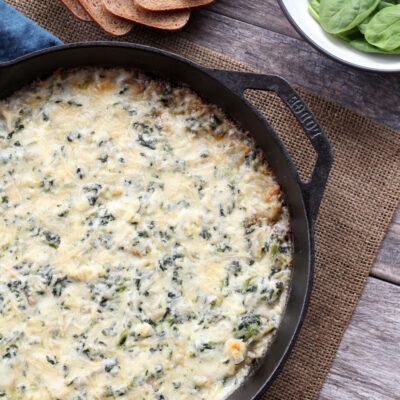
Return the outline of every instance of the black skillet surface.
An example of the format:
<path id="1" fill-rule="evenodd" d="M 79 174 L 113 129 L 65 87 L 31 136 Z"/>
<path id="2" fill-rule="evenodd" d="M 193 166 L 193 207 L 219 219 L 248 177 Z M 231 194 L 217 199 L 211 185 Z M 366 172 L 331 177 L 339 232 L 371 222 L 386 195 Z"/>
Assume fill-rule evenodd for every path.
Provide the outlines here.
<path id="1" fill-rule="evenodd" d="M 245 383 L 230 396 L 229 400 L 255 400 L 260 398 L 276 376 L 287 358 L 296 338 L 305 315 L 311 291 L 313 275 L 314 253 L 313 227 L 332 162 L 332 151 L 328 141 L 317 121 L 305 103 L 287 82 L 277 76 L 209 69 L 167 52 L 149 47 L 125 43 L 107 42 L 94 42 L 60 46 L 36 52 L 13 61 L 0 64 L 0 98 L 7 96 L 20 87 L 36 78 L 48 75 L 59 67 L 98 66 L 121 66 L 138 68 L 146 72 L 155 74 L 165 79 L 186 83 L 206 100 L 220 106 L 229 116 L 254 137 L 259 148 L 261 148 L 280 184 L 290 211 L 290 220 L 294 246 L 293 272 L 289 299 L 281 325 L 266 356 L 255 365 L 252 374 L 246 379 Z M 300 123 L 306 135 L 316 151 L 317 159 L 309 182 L 302 182 L 295 167 L 282 143 L 268 122 L 245 98 L 243 93 L 246 88 L 275 91 Z"/>

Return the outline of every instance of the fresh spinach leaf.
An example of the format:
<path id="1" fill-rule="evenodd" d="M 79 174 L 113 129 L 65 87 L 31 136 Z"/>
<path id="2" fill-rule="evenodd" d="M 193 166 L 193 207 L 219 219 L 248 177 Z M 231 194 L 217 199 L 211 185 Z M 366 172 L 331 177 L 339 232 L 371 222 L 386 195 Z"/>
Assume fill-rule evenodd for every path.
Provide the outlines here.
<path id="1" fill-rule="evenodd" d="M 336 34 L 342 33 L 356 27 L 376 9 L 381 0 L 321 0 L 319 10 L 320 23 L 324 30 L 329 33 Z"/>
<path id="2" fill-rule="evenodd" d="M 378 6 L 378 10 L 380 10 L 387 7 L 398 4 L 400 4 L 400 3 L 394 0 L 390 1 L 391 0 L 381 0 L 381 1 Z"/>
<path id="3" fill-rule="evenodd" d="M 400 4 L 384 8 L 374 15 L 367 25 L 365 31 L 365 38 L 370 44 L 386 51 L 392 51 L 400 47 Z"/>
<path id="4" fill-rule="evenodd" d="M 363 38 L 360 38 L 349 41 L 349 44 L 356 49 L 360 51 L 370 53 L 391 54 L 400 54 L 400 47 L 394 50 L 390 51 L 386 51 L 374 46 L 369 43 Z"/>
<path id="5" fill-rule="evenodd" d="M 400 0 L 309 0 L 309 11 L 312 17 L 329 33 L 333 34 L 340 39 L 346 42 L 351 46 L 360 51 L 369 53 L 392 54 L 400 54 Z"/>
<path id="6" fill-rule="evenodd" d="M 320 4 L 320 0 L 310 0 L 310 8 L 311 6 L 313 10 L 318 14 L 319 12 Z"/>
<path id="7" fill-rule="evenodd" d="M 310 5 L 308 9 L 312 17 L 319 23 L 320 23 L 319 14 L 318 15 L 317 11 L 312 7 Z"/>
<path id="8" fill-rule="evenodd" d="M 389 7 L 394 5 L 396 0 L 391 0 L 394 2 L 389 2 L 389 0 L 385 0 L 385 1 L 382 0 L 378 5 L 378 6 L 374 11 L 374 12 L 369 15 L 363 22 L 358 25 L 358 29 L 359 29 L 361 33 L 365 35 L 365 31 L 368 24 L 377 12 L 378 12 L 384 8 Z"/>
<path id="9" fill-rule="evenodd" d="M 335 36 L 347 42 L 349 42 L 362 36 L 358 28 L 359 27 L 357 27 L 345 32 L 344 32 L 340 34 L 336 34 Z"/>

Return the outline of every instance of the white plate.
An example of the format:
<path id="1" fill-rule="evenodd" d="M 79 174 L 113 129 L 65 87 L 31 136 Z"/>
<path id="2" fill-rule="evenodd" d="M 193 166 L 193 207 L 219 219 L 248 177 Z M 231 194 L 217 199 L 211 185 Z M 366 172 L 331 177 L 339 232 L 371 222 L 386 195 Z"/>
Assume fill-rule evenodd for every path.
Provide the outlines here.
<path id="1" fill-rule="evenodd" d="M 343 41 L 325 32 L 309 13 L 308 8 L 309 4 L 308 0 L 279 0 L 280 5 L 290 21 L 299 32 L 303 36 L 315 47 L 329 56 L 339 61 L 352 66 L 368 70 L 387 72 L 400 72 L 400 55 L 390 55 L 366 53 L 361 52 L 353 48 Z"/>

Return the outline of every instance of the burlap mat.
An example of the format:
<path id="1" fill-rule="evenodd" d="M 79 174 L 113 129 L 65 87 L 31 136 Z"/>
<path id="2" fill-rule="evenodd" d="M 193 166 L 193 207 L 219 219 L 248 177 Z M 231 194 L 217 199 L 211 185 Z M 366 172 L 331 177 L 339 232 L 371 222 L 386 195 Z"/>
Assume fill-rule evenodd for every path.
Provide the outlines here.
<path id="1" fill-rule="evenodd" d="M 300 399 L 316 399 L 332 363 L 343 334 L 365 284 L 369 271 L 400 197 L 400 133 L 306 91 L 298 89 L 326 131 L 335 151 L 335 160 L 316 226 L 316 262 L 314 288 L 308 313 L 295 348 L 280 375 L 266 394 L 265 399 Z M 55 0 L 6 0 L 12 5 L 65 42 L 100 40 L 110 40 L 110 37 L 101 32 L 95 25 L 77 21 Z M 313 163 L 314 154 L 299 126 L 276 97 L 270 93 L 249 91 L 248 97 L 268 119 L 281 136 L 303 176 L 307 176 Z M 246 70 L 250 68 L 222 55 L 180 39 L 175 35 L 168 35 L 136 27 L 129 35 L 120 40 L 148 44 L 168 49 L 202 64 L 225 69 Z"/>

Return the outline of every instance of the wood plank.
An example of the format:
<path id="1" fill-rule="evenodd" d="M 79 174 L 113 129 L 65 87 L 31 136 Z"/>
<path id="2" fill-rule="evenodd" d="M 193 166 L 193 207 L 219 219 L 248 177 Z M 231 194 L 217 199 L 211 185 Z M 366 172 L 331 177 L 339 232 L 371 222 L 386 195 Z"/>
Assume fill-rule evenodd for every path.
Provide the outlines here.
<path id="1" fill-rule="evenodd" d="M 319 400 L 364 400 L 391 400 L 400 399 L 400 310 L 399 306 L 400 290 L 399 286 L 387 283 L 374 278 L 369 278 L 359 304 L 345 333 L 335 360 L 320 395 Z"/>
<path id="2" fill-rule="evenodd" d="M 381 248 L 374 263 L 371 274 L 385 280 L 399 284 L 400 284 L 400 207 L 399 207 L 394 217 L 384 240 L 383 240 Z"/>
<path id="3" fill-rule="evenodd" d="M 194 42 L 222 53 L 263 71 L 280 75 L 290 82 L 341 104 L 353 110 L 358 111 L 387 125 L 400 129 L 400 120 L 398 116 L 398 106 L 400 102 L 400 81 L 396 74 L 381 74 L 356 70 L 336 62 L 321 54 L 304 41 L 248 24 L 204 9 L 195 11 L 191 22 L 179 35 Z"/>
<path id="4" fill-rule="evenodd" d="M 276 0 L 252 0 L 251 2 L 244 0 L 216 0 L 209 9 L 220 14 L 257 26 L 289 36 L 299 38 L 301 37 L 293 27 L 284 14 Z"/>

